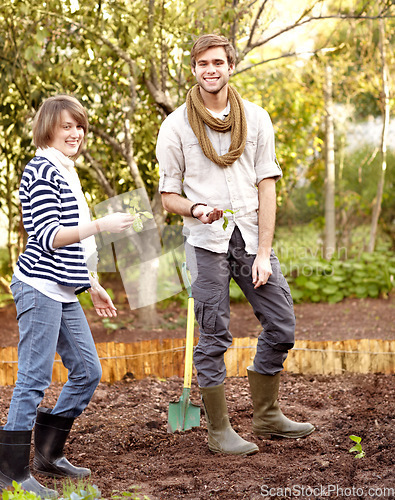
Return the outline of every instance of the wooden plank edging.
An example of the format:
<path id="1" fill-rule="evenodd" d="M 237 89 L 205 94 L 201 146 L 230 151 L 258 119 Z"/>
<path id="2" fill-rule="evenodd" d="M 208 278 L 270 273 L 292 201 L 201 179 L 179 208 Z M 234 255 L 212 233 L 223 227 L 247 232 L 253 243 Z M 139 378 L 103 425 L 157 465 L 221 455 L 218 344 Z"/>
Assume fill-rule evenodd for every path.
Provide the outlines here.
<path id="1" fill-rule="evenodd" d="M 395 340 L 363 339 L 362 340 L 322 341 L 297 340 L 294 348 L 289 353 L 285 365 L 285 370 L 292 373 L 313 374 L 341 374 L 346 372 L 357 373 L 372 373 L 395 374 Z M 185 339 L 160 339 L 125 344 L 112 342 L 95 344 L 101 361 L 103 372 L 101 382 L 112 383 L 122 379 L 126 374 L 137 379 L 153 376 L 165 379 L 174 376 L 183 377 L 184 363 Z M 253 361 L 257 342 L 257 338 L 234 338 L 233 343 L 225 355 L 228 377 L 240 377 L 246 375 L 246 369 Z M 0 386 L 14 385 L 17 377 L 17 347 L 0 348 Z M 52 381 L 63 383 L 67 382 L 67 370 L 62 364 L 58 355 L 56 355 Z M 195 345 L 199 339 L 195 338 Z"/>

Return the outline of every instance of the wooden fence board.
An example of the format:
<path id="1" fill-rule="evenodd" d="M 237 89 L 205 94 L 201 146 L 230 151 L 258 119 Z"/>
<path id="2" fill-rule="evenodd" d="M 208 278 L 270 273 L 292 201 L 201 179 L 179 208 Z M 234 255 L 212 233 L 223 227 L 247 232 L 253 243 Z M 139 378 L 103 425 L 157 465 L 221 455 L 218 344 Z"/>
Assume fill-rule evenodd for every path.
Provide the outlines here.
<path id="1" fill-rule="evenodd" d="M 395 374 L 395 341 L 370 339 L 328 342 L 298 340 L 285 361 L 285 370 L 293 373 L 330 374 L 340 374 L 346 372 Z M 150 376 L 164 378 L 175 376 L 183 377 L 184 371 L 185 339 L 167 339 L 163 340 L 153 340 L 124 344 L 111 342 L 95 344 L 102 366 L 102 382 L 112 383 L 123 378 L 126 373 L 132 373 L 134 378 L 139 379 Z M 235 338 L 231 347 L 225 355 L 228 376 L 246 376 L 246 369 L 253 361 L 255 355 L 257 342 L 257 338 Z M 15 384 L 17 376 L 17 347 L 7 347 L 0 349 L 0 386 Z M 53 372 L 53 381 L 64 383 L 67 381 L 67 370 L 56 355 Z M 194 338 L 195 346 L 198 340 Z"/>

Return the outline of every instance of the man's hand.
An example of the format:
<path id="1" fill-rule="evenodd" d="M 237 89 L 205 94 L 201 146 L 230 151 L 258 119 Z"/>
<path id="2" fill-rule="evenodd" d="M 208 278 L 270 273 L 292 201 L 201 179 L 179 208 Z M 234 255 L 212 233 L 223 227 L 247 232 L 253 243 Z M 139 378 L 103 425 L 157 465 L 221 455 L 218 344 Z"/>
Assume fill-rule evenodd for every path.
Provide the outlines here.
<path id="1" fill-rule="evenodd" d="M 272 273 L 272 269 L 270 261 L 270 256 L 268 257 L 261 256 L 258 254 L 255 259 L 252 268 L 252 275 L 254 287 L 255 289 L 262 285 L 265 285 Z"/>
<path id="2" fill-rule="evenodd" d="M 107 292 L 102 286 L 97 283 L 94 288 L 89 289 L 91 296 L 92 302 L 98 315 L 101 317 L 117 317 L 117 311 L 110 297 Z"/>
<path id="3" fill-rule="evenodd" d="M 210 224 L 217 220 L 218 220 L 223 217 L 223 210 L 216 208 L 214 208 L 207 206 L 198 205 L 194 210 L 194 213 L 195 217 L 205 224 Z"/>

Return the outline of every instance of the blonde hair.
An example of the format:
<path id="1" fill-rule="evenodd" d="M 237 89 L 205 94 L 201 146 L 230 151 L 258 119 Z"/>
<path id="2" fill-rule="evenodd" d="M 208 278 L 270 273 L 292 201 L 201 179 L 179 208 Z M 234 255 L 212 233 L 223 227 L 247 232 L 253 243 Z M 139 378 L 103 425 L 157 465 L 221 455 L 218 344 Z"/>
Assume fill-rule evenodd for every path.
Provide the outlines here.
<path id="1" fill-rule="evenodd" d="M 89 128 L 88 117 L 86 110 L 76 98 L 68 95 L 59 95 L 50 97 L 43 102 L 40 107 L 34 118 L 33 125 L 33 142 L 37 148 L 46 148 L 53 139 L 56 126 L 59 124 L 62 110 L 67 110 L 77 123 L 82 126 L 84 133 L 84 139 L 81 143 L 77 153 L 72 159 L 76 159 L 79 155 L 86 140 L 86 136 Z"/>
<path id="2" fill-rule="evenodd" d="M 198 55 L 207 50 L 214 47 L 223 47 L 227 56 L 227 60 L 229 65 L 234 65 L 236 60 L 236 53 L 234 48 L 228 39 L 223 36 L 212 34 L 207 34 L 201 36 L 195 41 L 191 51 L 191 67 L 195 69 L 196 63 L 196 59 Z"/>

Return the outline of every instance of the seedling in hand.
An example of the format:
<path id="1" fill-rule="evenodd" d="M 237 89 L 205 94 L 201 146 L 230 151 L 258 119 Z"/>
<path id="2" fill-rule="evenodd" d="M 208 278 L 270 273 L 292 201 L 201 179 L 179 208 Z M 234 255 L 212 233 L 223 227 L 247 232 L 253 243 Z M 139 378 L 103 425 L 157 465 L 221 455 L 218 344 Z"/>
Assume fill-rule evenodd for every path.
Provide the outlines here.
<path id="1" fill-rule="evenodd" d="M 138 205 L 136 205 L 134 200 L 131 200 L 130 205 L 129 212 L 135 217 L 132 226 L 135 232 L 140 233 L 143 229 L 143 222 L 142 217 L 145 217 L 147 219 L 151 219 L 154 217 L 153 216 L 150 212 L 146 211 L 139 211 L 138 209 Z"/>
<path id="2" fill-rule="evenodd" d="M 350 435 L 349 438 L 356 443 L 349 451 L 350 453 L 357 452 L 357 453 L 354 458 L 363 458 L 365 455 L 365 450 L 364 452 L 360 443 L 362 438 L 354 435 Z"/>
<path id="3" fill-rule="evenodd" d="M 225 231 L 228 225 L 229 221 L 228 217 L 224 215 L 224 217 L 223 215 L 224 220 L 222 227 Z M 234 211 L 230 209 L 225 209 L 223 213 L 229 213 L 234 214 L 239 210 Z"/>

